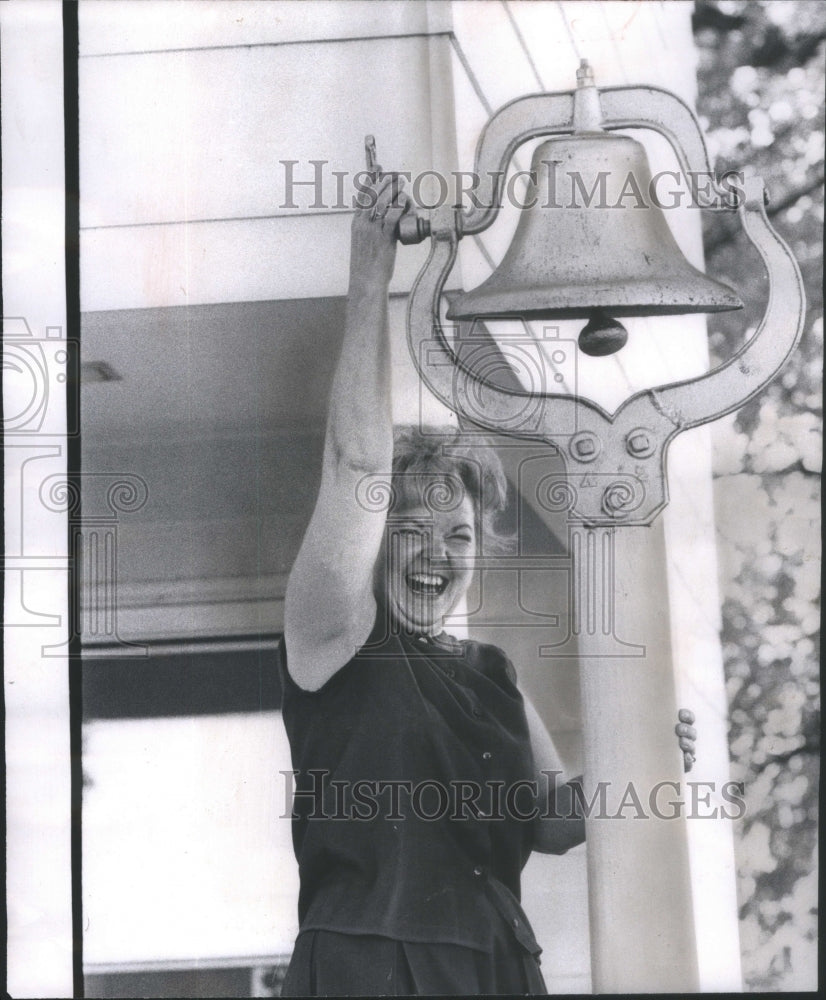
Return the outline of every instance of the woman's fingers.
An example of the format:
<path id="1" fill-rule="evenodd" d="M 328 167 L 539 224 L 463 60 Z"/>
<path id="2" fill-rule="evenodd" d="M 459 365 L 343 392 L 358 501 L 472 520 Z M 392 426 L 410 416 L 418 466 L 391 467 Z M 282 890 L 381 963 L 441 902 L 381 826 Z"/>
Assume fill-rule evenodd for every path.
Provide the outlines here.
<path id="1" fill-rule="evenodd" d="M 403 213 L 409 210 L 413 207 L 413 199 L 404 189 L 405 179 L 400 177 L 391 207 L 393 209 L 398 209 Z"/>
<path id="2" fill-rule="evenodd" d="M 404 178 L 397 175 L 390 174 L 383 177 L 380 185 L 377 189 L 377 197 L 371 218 L 383 219 L 392 211 L 400 209 L 400 215 L 410 205 L 410 196 L 403 192 Z"/>
<path id="3" fill-rule="evenodd" d="M 683 752 L 684 771 L 687 773 L 691 771 L 696 759 L 696 749 L 697 731 L 692 724 L 696 720 L 693 712 L 687 709 L 679 709 L 678 714 L 679 721 L 674 729 L 680 748 Z"/>
<path id="4" fill-rule="evenodd" d="M 382 195 L 393 185 L 394 175 L 390 174 L 379 174 L 376 179 L 364 185 L 360 185 L 356 195 L 357 208 L 374 211 Z"/>
<path id="5" fill-rule="evenodd" d="M 412 199 L 404 190 L 405 178 L 395 172 L 379 175 L 359 189 L 356 199 L 356 209 L 352 222 L 354 258 L 362 261 L 365 267 L 381 262 L 392 270 L 398 236 L 398 227 L 400 218 L 413 207 Z"/>
<path id="6" fill-rule="evenodd" d="M 411 207 L 411 198 L 403 191 L 404 178 L 397 174 L 381 174 L 358 191 L 357 207 L 352 219 L 351 230 L 351 277 L 355 268 L 359 280 L 389 281 L 392 275 L 396 252 L 399 219 Z"/>
<path id="7" fill-rule="evenodd" d="M 394 196 L 394 187 L 393 178 L 389 175 L 382 175 L 374 188 L 376 195 L 375 202 L 371 214 L 371 218 L 376 219 L 382 219 L 386 214 Z"/>
<path id="8" fill-rule="evenodd" d="M 681 724 L 675 725 L 675 732 L 678 737 L 679 745 L 683 750 L 693 752 L 695 749 L 695 745 L 697 738 L 697 730 L 686 724 Z"/>
<path id="9" fill-rule="evenodd" d="M 402 216 L 406 214 L 411 208 L 413 204 L 412 199 L 406 193 L 402 193 L 389 208 L 385 216 L 385 222 L 388 226 L 392 226 L 394 230 Z"/>

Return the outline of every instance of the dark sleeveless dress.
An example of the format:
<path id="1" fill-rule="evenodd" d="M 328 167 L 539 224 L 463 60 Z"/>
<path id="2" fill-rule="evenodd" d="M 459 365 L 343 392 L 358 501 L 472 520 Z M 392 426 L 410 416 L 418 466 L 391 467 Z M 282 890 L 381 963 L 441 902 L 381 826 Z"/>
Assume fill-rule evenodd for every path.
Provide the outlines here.
<path id="1" fill-rule="evenodd" d="M 520 904 L 520 874 L 533 844 L 534 771 L 526 718 L 513 667 L 497 646 L 440 637 L 383 634 L 377 627 L 364 647 L 317 692 L 303 691 L 288 675 L 284 642 L 280 651 L 283 686 L 283 717 L 291 748 L 294 776 L 293 841 L 300 872 L 299 934 L 281 995 L 462 995 L 547 993 L 539 968 L 539 948 Z"/>

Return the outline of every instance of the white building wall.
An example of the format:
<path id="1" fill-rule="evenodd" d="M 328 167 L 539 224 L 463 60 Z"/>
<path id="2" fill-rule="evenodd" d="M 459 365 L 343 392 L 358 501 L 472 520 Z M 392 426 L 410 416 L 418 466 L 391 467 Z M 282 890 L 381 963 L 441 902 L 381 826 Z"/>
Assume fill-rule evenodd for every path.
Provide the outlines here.
<path id="1" fill-rule="evenodd" d="M 68 693 L 66 516 L 39 503 L 39 485 L 50 476 L 60 477 L 66 467 L 66 302 L 65 295 L 61 5 L 53 0 L 35 6 L 11 2 L 0 9 L 0 70 L 2 74 L 2 200 L 4 567 L 3 648 L 5 769 L 7 960 L 6 988 L 10 996 L 69 996 L 72 988 L 71 839 L 70 735 Z M 50 656 L 43 656 L 43 645 L 53 646 Z"/>

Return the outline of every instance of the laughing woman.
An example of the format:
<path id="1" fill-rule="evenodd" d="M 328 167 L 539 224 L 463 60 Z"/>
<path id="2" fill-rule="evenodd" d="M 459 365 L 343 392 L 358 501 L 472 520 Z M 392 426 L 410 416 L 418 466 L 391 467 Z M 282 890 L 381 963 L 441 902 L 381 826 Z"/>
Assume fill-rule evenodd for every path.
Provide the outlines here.
<path id="1" fill-rule="evenodd" d="M 296 774 L 293 839 L 300 871 L 299 934 L 282 995 L 464 995 L 545 993 L 536 941 L 519 903 L 521 870 L 532 850 L 559 854 L 584 840 L 584 822 L 572 803 L 571 786 L 560 781 L 549 796 L 544 772 L 563 772 L 558 755 L 536 711 L 518 689 L 514 667 L 498 647 L 450 638 L 443 630 L 443 619 L 458 606 L 470 585 L 475 555 L 506 495 L 505 477 L 491 447 L 465 448 L 454 431 L 392 430 L 387 329 L 388 289 L 395 261 L 396 227 L 408 201 L 390 177 L 378 178 L 372 205 L 357 209 L 352 226 L 351 271 L 343 345 L 332 388 L 318 500 L 288 583 L 282 650 L 283 712 Z M 380 513 L 370 500 L 391 469 L 392 487 Z"/>

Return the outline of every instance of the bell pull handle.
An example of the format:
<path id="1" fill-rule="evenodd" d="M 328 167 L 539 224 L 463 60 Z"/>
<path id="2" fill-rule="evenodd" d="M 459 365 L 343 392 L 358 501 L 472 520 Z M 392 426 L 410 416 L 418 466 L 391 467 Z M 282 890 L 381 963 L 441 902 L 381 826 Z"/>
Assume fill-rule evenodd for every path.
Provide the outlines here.
<path id="1" fill-rule="evenodd" d="M 399 221 L 396 234 L 398 240 L 403 244 L 407 245 L 420 243 L 431 234 L 430 219 L 411 210 L 405 213 Z M 374 184 L 378 181 L 383 172 L 377 161 L 376 144 L 375 137 L 371 134 L 367 134 L 364 141 L 365 148 L 366 170 Z"/>

